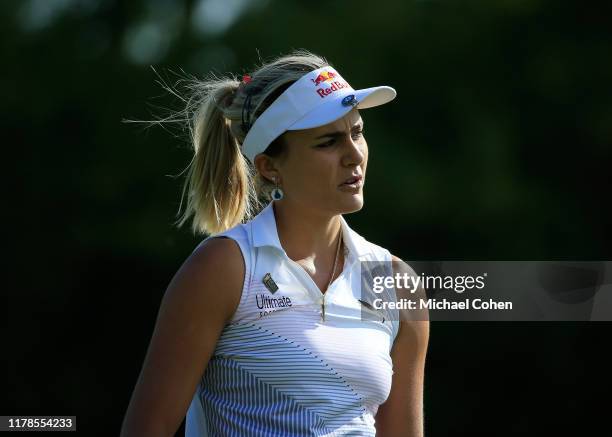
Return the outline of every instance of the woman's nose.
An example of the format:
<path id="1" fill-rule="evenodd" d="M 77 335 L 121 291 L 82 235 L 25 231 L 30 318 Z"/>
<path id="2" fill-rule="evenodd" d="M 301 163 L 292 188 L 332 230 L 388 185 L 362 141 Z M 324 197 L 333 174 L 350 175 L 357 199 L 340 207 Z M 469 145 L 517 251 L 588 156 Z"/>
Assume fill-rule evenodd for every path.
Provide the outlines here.
<path id="1" fill-rule="evenodd" d="M 355 141 L 350 135 L 345 139 L 345 143 L 343 148 L 344 152 L 343 159 L 343 165 L 347 166 L 356 165 L 360 165 L 364 161 L 365 157 L 365 141 Z"/>

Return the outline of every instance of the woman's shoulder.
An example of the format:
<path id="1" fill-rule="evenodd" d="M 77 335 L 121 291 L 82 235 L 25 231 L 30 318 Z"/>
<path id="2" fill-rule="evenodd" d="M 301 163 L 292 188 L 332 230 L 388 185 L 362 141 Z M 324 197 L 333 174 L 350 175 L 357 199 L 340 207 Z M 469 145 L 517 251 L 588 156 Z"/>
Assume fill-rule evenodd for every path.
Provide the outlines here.
<path id="1" fill-rule="evenodd" d="M 189 256 L 186 262 L 191 262 L 202 265 L 203 268 L 211 263 L 216 264 L 228 264 L 228 268 L 235 267 L 241 263 L 242 258 L 238 242 L 234 239 L 225 235 L 216 235 L 208 238 L 200 243 Z"/>
<path id="2" fill-rule="evenodd" d="M 247 230 L 245 224 L 239 224 L 220 233 L 210 235 L 196 246 L 191 255 L 197 259 L 209 257 L 219 257 L 226 260 L 231 263 L 235 264 L 240 260 L 244 265 L 244 252 L 247 248 L 249 239 Z"/>
<path id="3" fill-rule="evenodd" d="M 229 318 L 233 313 L 239 302 L 242 291 L 245 268 L 244 261 L 238 243 L 230 238 L 218 237 L 208 238 L 198 245 L 187 258 L 182 265 L 173 281 L 182 284 L 181 288 L 186 298 L 195 302 L 203 299 L 210 304 L 216 305 Z"/>
<path id="4" fill-rule="evenodd" d="M 232 239 L 222 236 L 207 239 L 198 245 L 188 257 L 185 262 L 185 265 L 192 266 L 199 272 L 201 276 L 207 276 L 214 273 L 215 276 L 233 277 L 244 273 L 244 264 L 238 243 Z"/>
<path id="5" fill-rule="evenodd" d="M 239 225 L 220 233 L 211 235 L 200 243 L 193 251 L 187 260 L 200 265 L 201 271 L 209 271 L 213 269 L 220 275 L 231 275 L 232 278 L 238 276 L 242 278 L 244 274 L 245 263 L 244 254 L 245 245 L 248 239 L 243 225 Z"/>
<path id="6" fill-rule="evenodd" d="M 234 240 L 240 243 L 244 241 L 248 240 L 248 232 L 249 222 L 235 225 L 231 228 L 219 233 L 212 235 L 202 242 L 204 243 L 208 240 L 214 239 L 227 238 Z"/>

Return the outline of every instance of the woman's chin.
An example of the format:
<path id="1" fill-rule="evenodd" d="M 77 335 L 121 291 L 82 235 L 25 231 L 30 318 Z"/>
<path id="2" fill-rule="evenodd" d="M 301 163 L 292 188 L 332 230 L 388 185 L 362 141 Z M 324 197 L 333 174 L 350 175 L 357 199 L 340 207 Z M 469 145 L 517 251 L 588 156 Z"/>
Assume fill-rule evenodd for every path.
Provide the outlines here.
<path id="1" fill-rule="evenodd" d="M 343 199 L 341 203 L 342 214 L 357 212 L 363 208 L 364 202 L 363 195 L 360 193 L 351 196 L 347 199 Z"/>

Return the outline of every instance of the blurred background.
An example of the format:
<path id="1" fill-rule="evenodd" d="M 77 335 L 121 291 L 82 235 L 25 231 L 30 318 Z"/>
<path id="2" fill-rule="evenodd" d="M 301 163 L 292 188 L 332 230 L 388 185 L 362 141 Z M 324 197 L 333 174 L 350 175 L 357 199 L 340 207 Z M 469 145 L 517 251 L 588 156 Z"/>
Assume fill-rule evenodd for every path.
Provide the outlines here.
<path id="1" fill-rule="evenodd" d="M 610 172 L 612 153 L 612 3 L 600 1 L 506 0 L 340 1 L 328 2 L 264 0 L 23 0 L 0 2 L 2 167 L 5 171 L 5 251 L 8 279 L 3 286 L 1 415 L 77 415 L 78 435 L 117 435 L 142 363 L 164 290 L 179 266 L 203 237 L 173 226 L 180 200 L 182 178 L 177 177 L 192 157 L 184 131 L 122 123 L 123 119 L 149 119 L 181 108 L 180 101 L 164 91 L 157 81 L 176 82 L 177 74 L 247 73 L 256 62 L 303 47 L 326 57 L 355 88 L 386 84 L 398 89 L 395 103 L 363 113 L 370 152 L 365 209 L 346 218 L 360 234 L 406 260 L 609 260 L 611 239 Z M 426 373 L 425 410 L 426 436 L 499 436 L 609 433 L 610 323 L 441 323 L 432 324 Z"/>

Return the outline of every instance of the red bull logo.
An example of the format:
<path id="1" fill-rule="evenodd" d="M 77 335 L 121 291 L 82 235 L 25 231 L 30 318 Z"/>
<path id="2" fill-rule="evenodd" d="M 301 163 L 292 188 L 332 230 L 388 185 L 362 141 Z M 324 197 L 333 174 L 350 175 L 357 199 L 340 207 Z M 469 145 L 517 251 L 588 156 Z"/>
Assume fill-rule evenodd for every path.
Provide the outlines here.
<path id="1" fill-rule="evenodd" d="M 329 95 L 338 90 L 349 87 L 349 83 L 342 81 L 333 81 L 329 87 L 319 88 L 315 91 L 320 95 L 321 98 L 327 97 L 325 96 Z"/>
<path id="2" fill-rule="evenodd" d="M 344 88 L 349 87 L 349 84 L 341 79 L 338 74 L 330 71 L 323 71 L 318 74 L 316 78 L 311 79 L 315 86 L 317 94 L 322 98 L 327 96 L 340 89 Z"/>
<path id="3" fill-rule="evenodd" d="M 333 80 L 337 75 L 334 73 L 330 71 L 322 71 L 315 79 L 311 79 L 313 82 L 315 86 L 317 86 L 324 82 L 328 82 Z"/>

